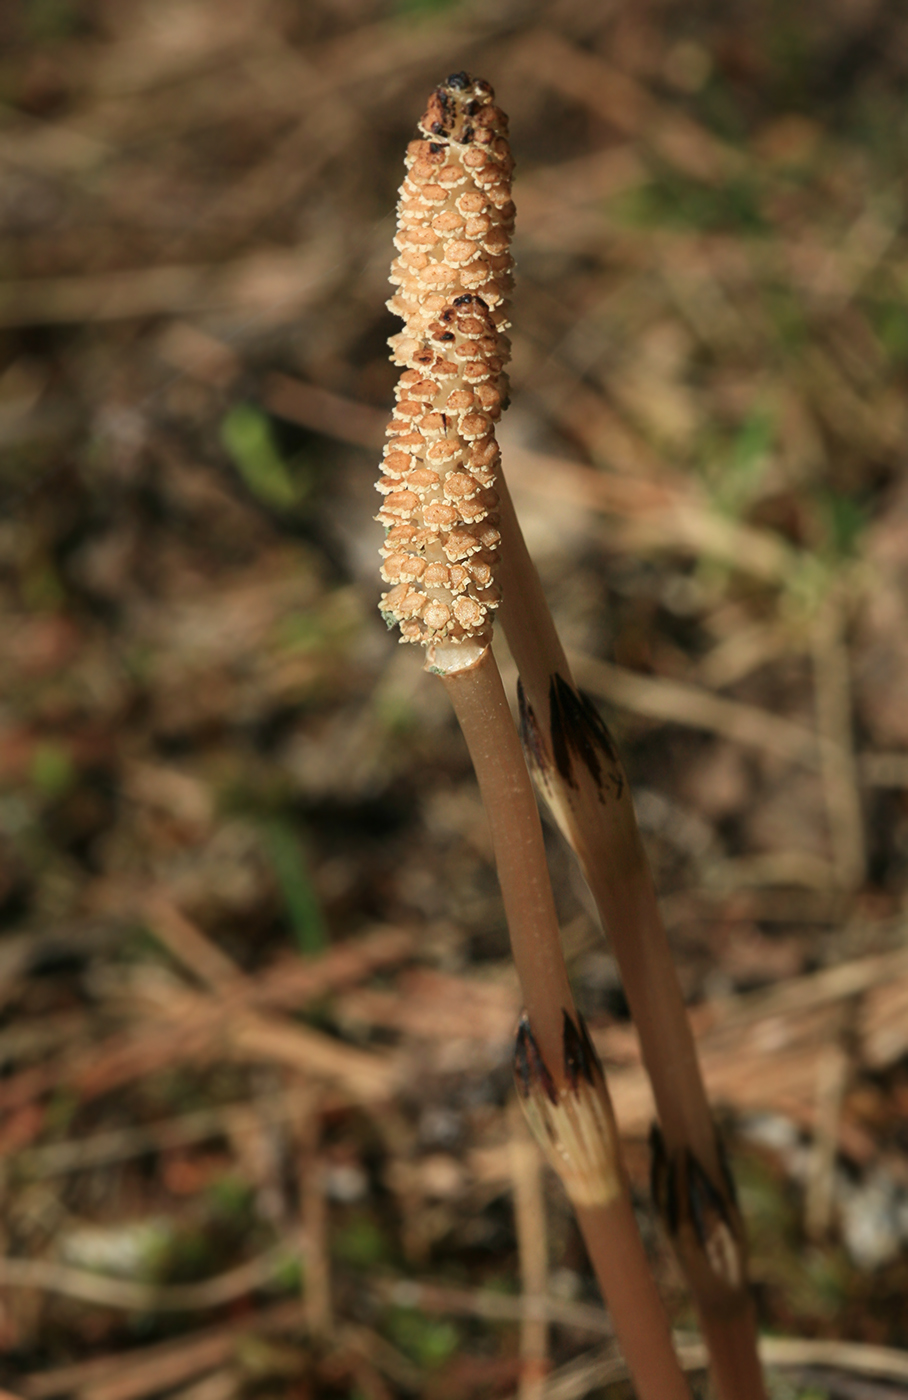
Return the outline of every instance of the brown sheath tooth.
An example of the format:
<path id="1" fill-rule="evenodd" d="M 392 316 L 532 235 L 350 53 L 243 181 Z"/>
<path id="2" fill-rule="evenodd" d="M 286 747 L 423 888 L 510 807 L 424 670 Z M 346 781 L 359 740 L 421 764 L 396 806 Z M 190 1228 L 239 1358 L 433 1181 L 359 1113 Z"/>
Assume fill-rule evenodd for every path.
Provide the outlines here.
<path id="1" fill-rule="evenodd" d="M 692 1249 L 717 1283 L 731 1292 L 739 1291 L 744 1281 L 744 1253 L 735 1203 L 733 1181 L 724 1179 L 720 1188 L 711 1180 L 695 1155 L 685 1146 L 669 1154 L 660 1129 L 654 1124 L 650 1133 L 651 1158 L 651 1188 L 654 1202 L 668 1233 L 684 1253 Z"/>
<path id="2" fill-rule="evenodd" d="M 625 1186 L 618 1157 L 617 1130 L 599 1062 L 584 1025 L 576 1025 L 567 1011 L 563 1011 L 564 1082 L 558 1085 L 543 1060 L 526 1015 L 521 1018 L 516 1040 L 514 1070 L 521 1103 L 535 1138 L 576 1206 L 604 1206 L 620 1195 Z"/>
<path id="3" fill-rule="evenodd" d="M 557 673 L 551 676 L 549 690 L 550 728 L 547 738 L 535 712 L 530 706 L 522 686 L 518 684 L 520 731 L 526 758 L 533 777 L 571 845 L 574 841 L 569 792 L 577 792 L 580 784 L 575 759 L 580 762 L 595 785 L 600 801 L 604 801 L 607 791 L 618 801 L 624 792 L 624 777 L 611 735 L 592 703 Z"/>
<path id="4" fill-rule="evenodd" d="M 658 1125 L 653 1122 L 650 1132 L 650 1149 L 651 1153 L 650 1176 L 651 1195 L 656 1208 L 670 1237 L 674 1239 L 678 1231 L 679 1215 L 676 1173 L 673 1160 L 667 1153 L 663 1136 Z"/>
<path id="5" fill-rule="evenodd" d="M 549 693 L 551 742 L 554 763 L 564 782 L 575 790 L 579 785 L 574 767 L 575 759 L 581 763 L 593 780 L 603 801 L 608 792 L 618 801 L 624 790 L 624 779 L 614 742 L 608 729 L 592 702 L 556 673 L 551 677 Z"/>
<path id="6" fill-rule="evenodd" d="M 565 786 L 559 782 L 551 750 L 535 713 L 528 701 L 522 683 L 518 679 L 519 732 L 526 761 L 532 778 L 569 845 L 575 845 L 575 824 L 569 795 Z"/>
<path id="7" fill-rule="evenodd" d="M 537 1043 L 530 1027 L 529 1019 L 524 1012 L 520 1019 L 517 1032 L 515 1052 L 515 1075 L 518 1087 L 524 1098 L 528 1097 L 538 1086 L 553 1105 L 558 1103 L 558 1095 L 554 1083 L 542 1057 Z"/>
<path id="8" fill-rule="evenodd" d="M 595 1074 L 602 1071 L 596 1053 L 591 1043 L 586 1026 L 581 1014 L 577 1012 L 579 1027 L 575 1025 L 567 1011 L 563 1009 L 563 1045 L 565 1073 L 573 1089 L 577 1089 L 581 1076 L 592 1086 L 595 1081 Z"/>
<path id="9" fill-rule="evenodd" d="M 549 757 L 535 713 L 530 704 L 522 682 L 518 676 L 517 685 L 519 728 L 524 750 L 535 778 L 537 769 L 547 772 L 549 768 Z"/>
<path id="10" fill-rule="evenodd" d="M 717 1133 L 717 1143 L 719 1163 L 727 1196 L 735 1210 L 738 1210 L 739 1204 L 737 1186 L 730 1163 L 725 1142 L 721 1134 Z"/>
<path id="11" fill-rule="evenodd" d="M 742 1255 L 725 1199 L 712 1183 L 694 1154 L 687 1149 L 687 1185 L 691 1219 L 701 1246 L 713 1273 L 732 1289 L 740 1288 L 744 1275 Z"/>

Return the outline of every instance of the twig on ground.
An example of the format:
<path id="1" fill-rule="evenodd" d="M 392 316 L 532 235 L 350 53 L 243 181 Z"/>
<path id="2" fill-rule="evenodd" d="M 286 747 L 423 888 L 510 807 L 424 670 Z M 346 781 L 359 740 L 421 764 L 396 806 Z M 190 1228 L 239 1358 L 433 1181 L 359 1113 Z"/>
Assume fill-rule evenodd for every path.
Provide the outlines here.
<path id="1" fill-rule="evenodd" d="M 863 816 L 859 792 L 859 769 L 854 756 L 852 724 L 850 670 L 848 653 L 843 636 L 844 610 L 838 591 L 834 589 L 825 601 L 815 622 L 813 636 L 813 655 L 817 725 L 820 742 L 819 750 L 834 861 L 838 881 L 845 891 L 858 890 L 865 880 L 866 860 Z"/>
<path id="2" fill-rule="evenodd" d="M 153 894 L 146 902 L 143 910 L 149 929 L 164 945 L 178 963 L 192 972 L 204 986 L 227 992 L 246 983 L 246 978 L 241 970 L 226 953 L 204 934 L 197 924 L 185 916 L 171 901 L 161 894 Z"/>
<path id="3" fill-rule="evenodd" d="M 537 82 L 542 81 L 571 99 L 583 103 L 625 135 L 631 135 L 652 148 L 658 156 L 685 173 L 710 183 L 724 180 L 741 170 L 742 155 L 676 106 L 658 100 L 631 76 L 603 59 L 568 42 L 555 30 L 539 27 L 526 37 L 519 55 Z"/>
<path id="4" fill-rule="evenodd" d="M 819 766 L 819 750 L 816 735 L 806 727 L 759 708 L 717 696 L 700 687 L 662 677 L 644 676 L 613 664 L 572 653 L 570 662 L 579 683 L 586 691 L 615 705 L 657 720 L 711 730 L 735 741 L 810 767 Z"/>
<path id="5" fill-rule="evenodd" d="M 297 1131 L 298 1173 L 302 1227 L 304 1294 L 307 1326 L 313 1338 L 323 1341 L 329 1339 L 333 1329 L 333 1317 L 327 1207 L 323 1176 L 323 1165 L 319 1150 L 321 1134 L 321 1117 L 318 1097 L 309 1093 L 300 1104 Z"/>
<path id="6" fill-rule="evenodd" d="M 548 1258 L 545 1204 L 539 1151 L 529 1137 L 522 1114 L 517 1111 L 510 1114 L 512 1172 L 515 1221 L 523 1295 L 532 1297 L 542 1296 L 547 1292 L 548 1274 Z M 521 1323 L 520 1355 L 523 1368 L 519 1393 L 521 1400 L 539 1400 L 548 1368 L 548 1326 L 545 1318 L 524 1314 Z"/>
<path id="7" fill-rule="evenodd" d="M 43 1259 L 0 1258 L 0 1287 L 35 1289 L 59 1294 L 112 1309 L 151 1313 L 207 1310 L 242 1297 L 274 1279 L 288 1261 L 288 1245 L 285 1243 L 214 1278 L 191 1284 L 156 1285 L 109 1277 Z"/>
<path id="8" fill-rule="evenodd" d="M 394 1056 L 357 1049 L 308 1026 L 253 1012 L 236 1013 L 203 994 L 185 992 L 170 995 L 167 1006 L 157 1005 L 146 1030 L 114 1035 L 97 1047 L 23 1071 L 0 1086 L 0 1109 L 14 1109 L 66 1084 L 83 1098 L 90 1098 L 181 1061 L 208 1061 L 225 1055 L 240 1062 L 273 1062 L 327 1079 L 359 1101 L 368 1102 L 387 1098 L 394 1092 L 401 1066 Z"/>
<path id="9" fill-rule="evenodd" d="M 0 1109 L 14 1109 L 67 1082 L 87 1098 L 186 1058 L 205 1058 L 224 1051 L 237 1058 L 273 1060 L 343 1084 L 355 1096 L 369 1100 L 388 1096 L 397 1072 L 390 1058 L 354 1048 L 311 1028 L 251 1009 L 257 1003 L 297 1008 L 333 988 L 357 982 L 373 971 L 405 959 L 413 948 L 414 936 L 403 930 L 377 928 L 372 934 L 330 950 L 316 960 L 288 959 L 255 978 L 247 978 L 199 928 L 166 899 L 153 895 L 145 907 L 151 924 L 176 959 L 217 992 L 216 997 L 168 987 L 163 999 L 149 995 L 141 1007 L 146 1024 L 140 1031 L 117 1034 L 100 1044 L 20 1072 L 0 1086 Z"/>
<path id="10" fill-rule="evenodd" d="M 696 677 L 707 690 L 721 689 L 735 683 L 759 668 L 797 650 L 798 644 L 790 629 L 778 623 L 760 621 L 741 628 L 737 628 L 717 644 L 701 659 L 696 668 Z"/>
<path id="11" fill-rule="evenodd" d="M 232 1400 L 240 1391 L 243 1379 L 240 1373 L 232 1368 L 224 1368 L 174 1393 L 170 1400 Z"/>
<path id="12" fill-rule="evenodd" d="M 908 1380 L 908 1355 L 894 1349 L 834 1341 L 814 1341 L 783 1337 L 761 1337 L 759 1341 L 759 1357 L 766 1368 L 797 1371 L 809 1367 L 822 1367 L 855 1375 L 896 1381 Z M 592 1391 L 627 1379 L 628 1370 L 612 1345 L 607 1345 L 568 1363 L 550 1376 L 544 1389 L 544 1400 L 580 1400 Z M 686 1334 L 676 1334 L 676 1345 L 682 1366 L 687 1371 L 703 1370 L 707 1363 L 707 1352 L 702 1343 Z M 904 1392 L 900 1389 L 889 1393 L 900 1398 Z"/>
<path id="13" fill-rule="evenodd" d="M 832 1225 L 835 1200 L 835 1167 L 839 1144 L 841 1111 L 849 1073 L 849 1058 L 843 1040 L 841 1023 L 836 1036 L 821 1048 L 818 1056 L 814 1137 L 805 1189 L 804 1215 L 806 1234 L 816 1242 L 826 1238 Z"/>
<path id="14" fill-rule="evenodd" d="M 313 431 L 366 448 L 381 448 L 387 417 L 385 413 L 282 373 L 275 372 L 268 376 L 262 388 L 262 402 L 269 412 L 293 422 L 299 423 Z"/>
<path id="15" fill-rule="evenodd" d="M 163 895 L 152 893 L 142 908 L 152 933 L 160 938 L 177 962 L 195 974 L 204 985 L 218 991 L 218 1006 L 237 1011 L 245 1007 L 265 1006 L 296 1010 L 330 992 L 365 980 L 370 974 L 406 960 L 418 946 L 418 935 L 410 930 L 379 925 L 361 935 L 331 947 L 316 957 L 281 956 L 254 976 L 247 976 L 199 927 Z"/>
<path id="16" fill-rule="evenodd" d="M 305 250 L 275 250 L 253 253 L 232 263 L 206 266 L 164 266 L 98 274 L 0 283 L 0 327 L 94 322 L 239 308 L 249 315 L 257 313 L 272 322 L 276 314 L 286 321 L 298 315 L 301 309 L 324 291 L 332 269 L 336 267 L 336 250 L 330 242 L 308 244 Z"/>
<path id="17" fill-rule="evenodd" d="M 444 1285 L 409 1279 L 379 1282 L 375 1287 L 376 1297 L 395 1306 L 417 1309 L 435 1314 L 451 1314 L 506 1321 L 533 1319 L 559 1324 L 595 1335 L 614 1337 L 614 1329 L 607 1311 L 589 1304 L 569 1302 L 549 1296 L 523 1294 L 515 1298 L 486 1289 L 459 1289 Z M 510 1167 L 510 1145 L 507 1156 Z"/>
<path id="18" fill-rule="evenodd" d="M 284 1092 L 241 1102 L 234 1102 L 146 1124 L 108 1130 L 83 1138 L 35 1147 L 17 1155 L 17 1166 L 27 1176 L 40 1179 L 90 1169 L 150 1153 L 167 1152 L 222 1135 L 241 1133 L 249 1126 L 251 1112 L 268 1123 L 287 1122 L 298 1112 L 294 1094 Z"/>
<path id="19" fill-rule="evenodd" d="M 234 1355 L 237 1344 L 246 1335 L 259 1333 L 266 1335 L 294 1329 L 303 1322 L 303 1308 L 298 1299 L 264 1307 L 243 1321 L 233 1319 L 185 1337 L 28 1374 L 21 1381 L 20 1388 L 28 1400 L 53 1400 L 74 1390 L 89 1400 L 140 1400 L 145 1395 L 177 1385 L 206 1370 L 220 1365 Z"/>

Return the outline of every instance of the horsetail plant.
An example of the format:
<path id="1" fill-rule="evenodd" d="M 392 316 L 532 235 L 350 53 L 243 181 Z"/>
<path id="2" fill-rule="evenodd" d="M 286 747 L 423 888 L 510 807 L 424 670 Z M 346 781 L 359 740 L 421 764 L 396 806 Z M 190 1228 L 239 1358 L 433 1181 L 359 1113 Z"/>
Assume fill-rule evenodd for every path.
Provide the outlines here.
<path id="1" fill-rule="evenodd" d="M 501 500 L 500 527 L 503 539 L 501 585 L 512 606 L 501 616 L 520 675 L 519 699 L 524 750 L 535 781 L 580 864 L 617 957 L 626 996 L 638 1033 L 660 1121 L 651 1131 L 653 1197 L 696 1301 L 719 1400 L 765 1400 L 766 1394 L 757 1352 L 755 1312 L 747 1281 L 745 1236 L 733 1182 L 710 1112 L 691 1031 L 636 820 L 628 784 L 610 734 L 594 707 L 575 687 L 509 501 Z"/>
<path id="2" fill-rule="evenodd" d="M 499 601 L 500 538 L 495 485 L 501 464 L 493 427 L 506 397 L 504 297 L 510 286 L 509 236 L 513 217 L 506 125 L 488 85 L 458 73 L 435 93 L 421 127 L 427 140 L 411 143 L 399 207 L 398 257 L 391 274 L 400 289 L 390 304 L 407 323 L 391 345 L 402 369 L 379 488 L 385 499 L 378 518 L 387 528 L 382 576 L 392 587 L 382 597 L 383 613 L 405 640 L 427 647 L 427 667 L 443 677 L 470 750 L 492 830 L 497 867 L 526 1009 L 518 1037 L 516 1068 L 521 1099 L 575 1206 L 631 1372 L 645 1400 L 679 1400 L 690 1395 L 672 1347 L 669 1325 L 646 1261 L 617 1148 L 617 1134 L 601 1068 L 574 1006 L 564 961 L 533 789 L 490 645 L 492 618 Z"/>
<path id="3" fill-rule="evenodd" d="M 501 621 L 519 673 L 520 729 L 530 771 L 581 866 L 614 948 L 661 1122 L 652 1134 L 652 1193 L 697 1302 L 720 1400 L 764 1400 L 765 1389 L 757 1356 L 756 1318 L 747 1278 L 743 1223 L 702 1080 L 693 1038 L 624 771 L 605 724 L 575 685 L 502 475 L 497 476 L 498 579 L 502 594 Z M 419 245 L 427 258 L 422 276 L 439 277 L 432 260 L 445 264 L 445 288 L 451 293 L 464 285 L 462 267 L 470 267 L 471 287 L 483 276 L 498 327 L 505 327 L 506 297 L 512 285 L 510 249 L 501 242 L 514 223 L 504 118 L 490 116 L 491 97 L 480 104 L 484 154 L 463 155 L 463 136 L 477 125 L 477 92 L 486 88 L 458 73 L 434 93 L 423 127 L 433 160 L 461 166 L 467 179 L 457 200 L 487 189 L 495 212 L 494 243 L 468 255 L 459 241 L 452 256 L 443 241 Z M 414 303 L 399 296 L 389 305 L 402 311 Z M 501 335 L 497 355 L 505 360 L 509 348 Z"/>

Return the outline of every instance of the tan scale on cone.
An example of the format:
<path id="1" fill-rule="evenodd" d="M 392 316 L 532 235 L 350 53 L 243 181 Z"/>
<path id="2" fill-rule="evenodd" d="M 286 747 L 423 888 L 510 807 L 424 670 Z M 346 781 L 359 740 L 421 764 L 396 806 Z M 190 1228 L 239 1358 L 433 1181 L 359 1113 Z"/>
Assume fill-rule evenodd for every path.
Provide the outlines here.
<path id="1" fill-rule="evenodd" d="M 411 142 L 406 155 L 407 174 L 399 193 L 396 245 L 400 254 L 392 266 L 391 279 L 400 289 L 387 305 L 406 322 L 406 330 L 390 342 L 395 349 L 408 337 L 420 337 L 441 309 L 465 291 L 481 295 L 499 331 L 507 326 L 503 304 L 512 285 L 511 239 L 515 213 L 511 195 L 513 162 L 507 138 L 507 118 L 494 104 L 494 92 L 488 83 L 458 72 L 435 90 L 419 126 L 427 139 Z"/>

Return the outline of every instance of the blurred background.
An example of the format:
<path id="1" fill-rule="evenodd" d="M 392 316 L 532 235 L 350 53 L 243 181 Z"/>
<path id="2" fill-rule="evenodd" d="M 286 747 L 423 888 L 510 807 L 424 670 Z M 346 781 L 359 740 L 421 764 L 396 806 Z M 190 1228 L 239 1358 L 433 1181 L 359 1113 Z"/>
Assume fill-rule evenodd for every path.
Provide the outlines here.
<path id="1" fill-rule="evenodd" d="M 908 1226 L 908 954 L 904 902 L 908 869 L 908 484 L 906 480 L 908 12 L 884 0 L 721 5 L 657 0 L 7 0 L 0 11 L 0 1190 L 0 1382 L 21 1397 L 426 1397 L 627 1395 L 581 1246 L 558 1185 L 545 1174 L 510 1110 L 510 1050 L 518 1003 L 484 816 L 444 692 L 379 619 L 374 479 L 395 378 L 384 342 L 399 326 L 384 308 L 403 152 L 434 84 L 461 67 L 489 78 L 511 120 L 518 214 L 512 406 L 501 429 L 506 471 L 577 675 L 619 738 L 752 1236 L 754 1282 L 763 1330 L 825 1343 L 773 1375 L 775 1397 L 908 1395 L 894 1356 L 869 1380 L 859 1357 L 837 1371 L 839 1340 L 905 1347 Z M 564 940 L 578 996 L 609 1070 L 646 1240 L 676 1324 L 695 1321 L 648 1204 L 646 1136 L 652 1108 L 614 963 L 571 859 L 547 830 Z M 523 1293 L 547 1294 L 541 1317 L 521 1320 Z"/>

